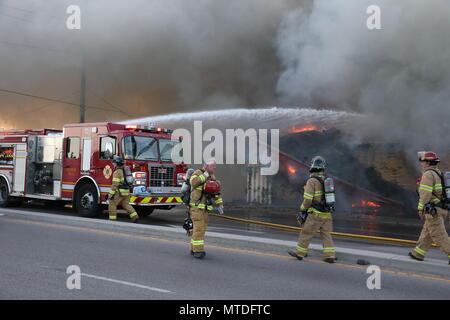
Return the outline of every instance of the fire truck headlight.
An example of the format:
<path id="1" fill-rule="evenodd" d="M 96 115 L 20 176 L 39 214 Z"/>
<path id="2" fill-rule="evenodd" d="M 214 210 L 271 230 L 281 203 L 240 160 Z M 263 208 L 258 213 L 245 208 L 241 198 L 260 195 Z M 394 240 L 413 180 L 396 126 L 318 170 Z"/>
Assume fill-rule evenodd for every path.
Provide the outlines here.
<path id="1" fill-rule="evenodd" d="M 146 184 L 147 173 L 145 172 L 134 172 L 133 175 L 135 181 L 134 185 L 139 186 L 145 186 Z"/>

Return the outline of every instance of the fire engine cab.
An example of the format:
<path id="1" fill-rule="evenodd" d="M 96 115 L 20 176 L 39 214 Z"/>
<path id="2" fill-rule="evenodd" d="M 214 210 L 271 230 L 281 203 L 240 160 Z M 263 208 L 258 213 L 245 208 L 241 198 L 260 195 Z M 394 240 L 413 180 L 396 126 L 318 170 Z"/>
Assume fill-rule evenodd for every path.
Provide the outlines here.
<path id="1" fill-rule="evenodd" d="M 173 148 L 180 143 L 179 139 L 171 136 L 172 130 L 154 127 L 108 123 L 65 124 L 62 131 L 53 129 L 27 130 L 0 130 L 0 206 L 7 206 L 28 199 L 40 199 L 57 203 L 71 203 L 80 216 L 95 217 L 101 212 L 102 204 L 107 204 L 106 197 L 111 187 L 114 167 L 112 160 L 115 155 L 121 156 L 125 161 L 125 165 L 131 169 L 134 179 L 130 204 L 134 206 L 140 216 L 150 215 L 155 208 L 167 210 L 183 203 L 181 197 L 181 187 L 187 168 L 184 163 L 174 163 L 171 156 Z"/>

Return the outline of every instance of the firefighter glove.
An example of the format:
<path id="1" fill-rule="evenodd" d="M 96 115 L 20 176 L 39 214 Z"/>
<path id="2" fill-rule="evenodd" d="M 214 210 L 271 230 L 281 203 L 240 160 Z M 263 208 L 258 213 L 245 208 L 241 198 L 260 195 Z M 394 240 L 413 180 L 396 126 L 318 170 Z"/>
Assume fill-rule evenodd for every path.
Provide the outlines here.
<path id="1" fill-rule="evenodd" d="M 224 214 L 224 210 L 223 205 L 221 205 L 217 207 L 217 210 L 219 214 L 223 215 Z"/>
<path id="2" fill-rule="evenodd" d="M 297 216 L 297 220 L 300 222 L 305 222 L 307 217 L 307 212 L 305 211 L 301 211 L 299 212 L 298 212 Z"/>

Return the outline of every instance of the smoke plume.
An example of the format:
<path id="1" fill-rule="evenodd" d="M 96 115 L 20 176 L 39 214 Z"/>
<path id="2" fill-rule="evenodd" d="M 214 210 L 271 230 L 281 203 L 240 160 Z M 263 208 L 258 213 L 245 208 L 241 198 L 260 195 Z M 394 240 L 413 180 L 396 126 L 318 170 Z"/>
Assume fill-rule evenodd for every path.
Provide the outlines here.
<path id="1" fill-rule="evenodd" d="M 450 28 L 450 6 L 447 0 L 423 1 L 419 0 L 403 1 L 377 0 L 315 0 L 311 9 L 298 8 L 286 15 L 280 27 L 278 37 L 278 53 L 282 63 L 283 69 L 277 85 L 277 91 L 283 103 L 317 104 L 366 114 L 373 121 L 360 128 L 360 133 L 388 141 L 401 141 L 409 148 L 431 148 L 446 152 L 450 113 L 450 39 L 448 35 Z M 369 30 L 366 25 L 368 5 L 378 5 L 381 10 L 381 30 Z"/>
<path id="2" fill-rule="evenodd" d="M 355 0 L 197 0 L 128 0 L 1 0 L 0 8 L 0 88 L 75 103 L 70 105 L 0 91 L 1 126 L 28 127 L 60 127 L 65 123 L 78 122 L 81 70 L 86 69 L 86 86 L 87 121 L 116 121 L 165 114 L 231 108 L 279 106 L 304 108 L 312 106 L 363 114 L 370 120 L 352 123 L 349 130 L 360 136 L 378 140 L 403 142 L 406 148 L 445 150 L 450 109 L 447 105 L 450 97 L 450 40 L 448 36 L 450 9 L 446 0 L 421 1 Z M 67 30 L 67 7 L 73 3 L 81 7 L 81 30 Z M 367 7 L 374 4 L 381 8 L 381 30 L 370 30 L 366 27 Z"/>
<path id="3" fill-rule="evenodd" d="M 127 0 L 76 0 L 1 0 L 0 5 L 0 27 L 3 32 L 0 38 L 0 89 L 7 89 L 79 103 L 81 69 L 85 65 L 87 84 L 86 105 L 111 110 L 87 107 L 87 121 L 119 120 L 182 111 L 255 106 L 271 106 L 276 104 L 275 88 L 280 67 L 275 44 L 278 27 L 284 15 L 307 1 L 301 0 L 195 0 Z M 78 121 L 78 107 L 0 92 L 0 107 L 10 110 L 7 120 L 18 126 L 60 126 L 64 123 Z M 67 7 L 74 4 L 81 8 L 81 30 L 66 29 Z"/>

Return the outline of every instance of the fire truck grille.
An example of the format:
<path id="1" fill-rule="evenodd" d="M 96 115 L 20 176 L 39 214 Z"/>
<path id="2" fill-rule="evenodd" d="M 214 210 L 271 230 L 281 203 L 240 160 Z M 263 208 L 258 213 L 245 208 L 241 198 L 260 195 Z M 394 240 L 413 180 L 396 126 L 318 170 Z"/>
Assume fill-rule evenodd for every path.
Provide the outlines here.
<path id="1" fill-rule="evenodd" d="M 175 168 L 173 167 L 169 167 L 151 166 L 150 169 L 150 187 L 156 187 L 173 186 L 174 184 L 174 174 Z"/>

